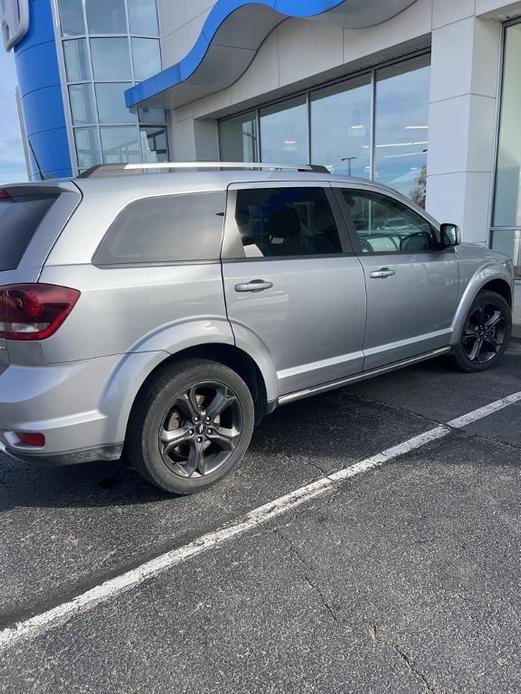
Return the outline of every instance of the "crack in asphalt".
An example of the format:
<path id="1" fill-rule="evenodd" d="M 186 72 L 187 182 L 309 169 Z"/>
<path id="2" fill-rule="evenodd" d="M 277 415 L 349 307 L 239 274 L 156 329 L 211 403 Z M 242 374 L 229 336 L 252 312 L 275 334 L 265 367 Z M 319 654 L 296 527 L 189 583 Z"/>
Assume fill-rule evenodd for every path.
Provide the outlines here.
<path id="1" fill-rule="evenodd" d="M 305 569 L 304 578 L 307 584 L 311 587 L 318 597 L 321 603 L 335 623 L 342 626 L 341 622 L 337 617 L 333 609 L 327 600 L 316 579 L 309 575 L 310 568 L 306 561 L 295 546 L 291 539 L 284 536 L 278 528 L 272 528 L 271 532 L 283 542 L 288 547 L 290 551 L 299 561 Z"/>
<path id="2" fill-rule="evenodd" d="M 305 464 L 319 472 L 323 477 L 327 476 L 329 474 L 326 470 L 316 463 L 314 463 L 308 460 Z"/>
<path id="3" fill-rule="evenodd" d="M 375 404 L 384 408 L 400 413 L 415 416 L 428 423 L 445 426 L 454 434 L 462 439 L 481 441 L 488 443 L 488 444 L 501 446 L 517 453 L 521 452 L 521 445 L 506 441 L 479 433 L 468 433 L 467 427 L 453 427 L 446 422 L 432 418 L 408 408 L 395 405 L 376 399 L 370 399 L 347 391 L 341 394 L 345 398 L 352 398 L 355 400 L 368 405 Z"/>
<path id="4" fill-rule="evenodd" d="M 434 693 L 435 689 L 433 684 L 429 680 L 425 674 L 417 668 L 415 659 L 410 656 L 400 645 L 381 637 L 378 628 L 376 624 L 371 624 L 369 630 L 369 637 L 375 644 L 382 645 L 390 649 L 396 653 L 409 671 L 421 681 L 423 685 L 423 691 L 427 693 Z"/>
<path id="5" fill-rule="evenodd" d="M 429 424 L 434 424 L 438 425 L 447 424 L 444 421 L 429 417 L 424 414 L 408 408 L 393 404 L 377 399 L 366 398 L 358 394 L 353 393 L 347 389 L 340 394 L 345 398 L 351 398 L 366 405 L 377 405 L 400 414 L 405 414 L 419 418 Z"/>
<path id="6" fill-rule="evenodd" d="M 435 689 L 433 684 L 429 680 L 426 674 L 419 670 L 416 664 L 416 660 L 409 655 L 401 646 L 380 636 L 377 625 L 371 625 L 369 631 L 370 639 L 376 644 L 386 646 L 397 655 L 410 673 L 420 680 L 423 686 L 423 692 L 426 694 L 435 694 Z M 322 605 L 336 625 L 345 628 L 342 620 L 337 617 L 333 608 L 327 600 L 319 584 L 315 578 L 310 575 L 310 568 L 307 562 L 290 538 L 285 536 L 278 527 L 271 529 L 271 533 L 278 537 L 284 543 L 305 569 L 304 576 L 304 580 L 315 593 Z"/>
<path id="7" fill-rule="evenodd" d="M 475 433 L 467 434 L 463 437 L 472 440 L 480 440 L 490 444 L 502 446 L 517 453 L 521 452 L 521 445 L 519 445 L 499 439 L 497 439 L 481 434 Z"/>
<path id="8" fill-rule="evenodd" d="M 521 445 L 477 433 L 467 434 L 467 427 L 451 427 L 449 423 L 433 418 L 427 416 L 412 409 L 388 403 L 383 400 L 366 398 L 357 394 L 352 393 L 347 390 L 342 393 L 343 398 L 350 398 L 367 405 L 377 405 L 395 412 L 414 416 L 419 418 L 427 423 L 445 426 L 454 433 L 460 434 L 463 438 L 482 440 L 489 443 L 502 445 L 517 452 L 521 452 Z"/>

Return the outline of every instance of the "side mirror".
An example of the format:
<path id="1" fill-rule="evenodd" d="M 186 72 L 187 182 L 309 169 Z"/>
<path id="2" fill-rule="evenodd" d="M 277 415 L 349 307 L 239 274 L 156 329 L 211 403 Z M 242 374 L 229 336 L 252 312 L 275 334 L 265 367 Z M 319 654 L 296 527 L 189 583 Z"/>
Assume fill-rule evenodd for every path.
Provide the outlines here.
<path id="1" fill-rule="evenodd" d="M 460 229 L 457 225 L 449 223 L 443 223 L 440 228 L 441 244 L 443 248 L 450 248 L 455 247 L 461 244 L 461 233 Z"/>

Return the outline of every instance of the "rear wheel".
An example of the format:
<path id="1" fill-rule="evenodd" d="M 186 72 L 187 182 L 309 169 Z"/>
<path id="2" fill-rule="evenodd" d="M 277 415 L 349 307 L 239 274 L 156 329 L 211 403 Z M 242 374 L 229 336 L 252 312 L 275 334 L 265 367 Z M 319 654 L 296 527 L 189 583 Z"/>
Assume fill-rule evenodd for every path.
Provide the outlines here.
<path id="1" fill-rule="evenodd" d="M 127 456 L 132 465 L 148 480 L 165 491 L 180 494 L 188 494 L 207 488 L 232 470 L 241 460 L 249 445 L 254 425 L 254 407 L 250 391 L 238 374 L 222 364 L 204 360 L 185 360 L 169 367 L 149 384 L 136 406 L 130 421 L 126 444 Z"/>
<path id="2" fill-rule="evenodd" d="M 491 368 L 500 360 L 509 342 L 512 326 L 511 308 L 505 299 L 500 295 L 492 291 L 485 290 L 477 296 L 467 316 L 460 341 L 455 351 L 454 356 L 456 363 L 460 369 L 466 372 L 479 372 Z"/>

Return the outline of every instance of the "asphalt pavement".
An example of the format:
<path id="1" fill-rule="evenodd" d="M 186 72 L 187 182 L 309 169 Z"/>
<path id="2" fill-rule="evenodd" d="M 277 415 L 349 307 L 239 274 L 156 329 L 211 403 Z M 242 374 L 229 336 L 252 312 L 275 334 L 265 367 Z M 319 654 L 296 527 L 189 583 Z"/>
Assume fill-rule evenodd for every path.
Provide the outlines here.
<path id="1" fill-rule="evenodd" d="M 511 404 L 473 423 L 334 486 L 331 490 L 129 588 L 11 644 L 1 639 L 16 623 L 30 624 L 33 617 L 71 604 L 76 596 L 137 569 L 156 557 L 184 547 L 203 535 L 235 527 L 248 512 L 492 402 L 521 391 L 521 342 L 514 341 L 501 365 L 488 373 L 468 376 L 453 369 L 448 359 L 441 359 L 283 408 L 264 420 L 241 467 L 214 489 L 189 498 L 171 498 L 144 484 L 136 474 L 114 463 L 54 469 L 23 466 L 1 459 L 0 467 L 0 692 L 220 692 L 376 692 L 496 692 L 521 692 L 521 595 L 518 587 L 521 550 L 521 403 Z"/>

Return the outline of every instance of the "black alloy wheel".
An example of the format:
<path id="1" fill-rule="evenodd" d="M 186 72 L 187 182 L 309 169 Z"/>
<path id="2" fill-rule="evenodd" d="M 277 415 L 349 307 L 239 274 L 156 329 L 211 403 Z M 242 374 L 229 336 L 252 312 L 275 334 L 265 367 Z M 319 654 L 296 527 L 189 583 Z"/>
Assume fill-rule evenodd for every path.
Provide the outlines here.
<path id="1" fill-rule="evenodd" d="M 478 295 L 468 313 L 459 344 L 456 349 L 454 355 L 456 362 L 460 369 L 467 372 L 476 372 L 486 370 L 496 364 L 504 353 L 509 343 L 512 326 L 512 311 L 508 302 L 500 295 L 492 291 L 485 290 Z"/>
<path id="2" fill-rule="evenodd" d="M 225 365 L 214 361 L 192 358 L 166 364 L 146 384 L 137 400 L 129 422 L 125 447 L 126 458 L 147 480 L 165 491 L 176 494 L 190 494 L 209 487 L 227 474 L 239 464 L 248 448 L 254 428 L 255 416 L 252 395 L 247 385 L 237 372 Z"/>
<path id="3" fill-rule="evenodd" d="M 469 361 L 483 364 L 493 359 L 501 351 L 505 338 L 507 320 L 504 311 L 494 303 L 485 303 L 475 308 L 469 316 L 465 326 L 462 342 L 463 350 Z"/>
<path id="4" fill-rule="evenodd" d="M 243 426 L 243 415 L 241 406 L 237 396 L 231 388 L 222 383 L 203 381 L 193 385 L 177 397 L 165 417 L 159 432 L 159 444 L 163 461 L 174 473 L 184 478 L 201 477 L 215 473 L 232 456 L 240 440 Z"/>

